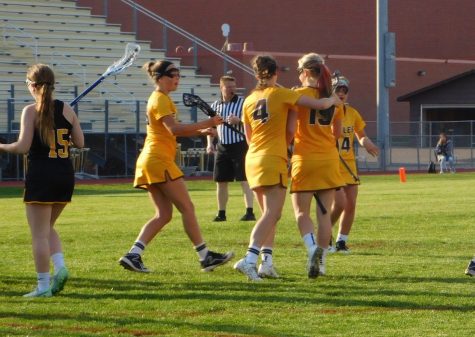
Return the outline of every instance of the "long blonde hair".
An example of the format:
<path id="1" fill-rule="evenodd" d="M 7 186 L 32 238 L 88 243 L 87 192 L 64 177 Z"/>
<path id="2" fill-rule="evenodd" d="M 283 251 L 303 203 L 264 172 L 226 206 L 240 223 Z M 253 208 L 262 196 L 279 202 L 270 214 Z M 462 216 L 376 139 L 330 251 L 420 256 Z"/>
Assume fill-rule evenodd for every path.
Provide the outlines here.
<path id="1" fill-rule="evenodd" d="M 41 141 L 45 144 L 49 145 L 53 141 L 51 131 L 54 130 L 54 100 L 53 95 L 55 80 L 54 72 L 52 70 L 48 65 L 42 64 L 35 64 L 28 68 L 27 73 L 27 79 L 34 83 L 30 84 L 37 90 L 40 95 L 39 99 L 36 103 L 36 110 L 38 114 L 36 125 L 38 129 Z"/>

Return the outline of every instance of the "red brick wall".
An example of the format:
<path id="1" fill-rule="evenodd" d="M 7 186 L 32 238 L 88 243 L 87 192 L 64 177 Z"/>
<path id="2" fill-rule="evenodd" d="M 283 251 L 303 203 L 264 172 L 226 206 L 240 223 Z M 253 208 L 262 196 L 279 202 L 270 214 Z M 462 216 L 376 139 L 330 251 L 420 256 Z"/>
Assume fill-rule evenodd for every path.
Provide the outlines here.
<path id="1" fill-rule="evenodd" d="M 290 71 L 282 74 L 278 81 L 287 87 L 296 84 L 295 66 L 299 55 L 311 51 L 329 55 L 328 64 L 332 69 L 340 69 L 351 81 L 351 101 L 363 114 L 367 120 L 376 120 L 376 63 L 374 59 L 359 60 L 351 59 L 334 59 L 330 55 L 351 55 L 376 56 L 376 0 L 341 0 L 337 1 L 323 0 L 280 1 L 270 0 L 244 0 L 238 1 L 216 0 L 139 0 L 138 3 L 218 48 L 225 42 L 221 32 L 221 24 L 226 23 L 231 25 L 230 42 L 251 42 L 255 50 L 271 53 L 283 52 L 296 53 L 295 56 L 277 56 L 278 63 L 289 67 Z M 396 33 L 397 58 L 397 87 L 390 90 L 390 118 L 395 121 L 407 120 L 409 116 L 409 103 L 395 102 L 398 96 L 442 80 L 475 67 L 475 62 L 469 63 L 454 62 L 442 63 L 428 60 L 408 61 L 400 58 L 454 59 L 475 61 L 475 30 L 473 26 L 473 14 L 475 10 L 475 0 L 398 0 L 389 2 L 389 30 Z M 152 47 L 162 48 L 162 27 L 142 15 L 139 19 L 138 39 L 152 41 Z M 115 0 L 109 0 L 109 22 L 122 23 L 123 31 L 133 31 L 130 8 Z M 216 60 L 203 58 L 200 73 L 214 74 L 214 81 L 223 72 L 223 63 Z M 103 14 L 103 1 L 78 0 L 78 5 L 94 7 L 93 14 Z M 188 48 L 190 43 L 169 33 L 169 47 L 173 51 L 178 44 Z M 249 89 L 253 87 L 253 79 L 247 75 L 241 78 L 241 84 Z M 237 57 L 247 61 L 251 57 L 237 53 Z M 416 74 L 420 70 L 426 70 L 426 75 L 421 77 Z"/>

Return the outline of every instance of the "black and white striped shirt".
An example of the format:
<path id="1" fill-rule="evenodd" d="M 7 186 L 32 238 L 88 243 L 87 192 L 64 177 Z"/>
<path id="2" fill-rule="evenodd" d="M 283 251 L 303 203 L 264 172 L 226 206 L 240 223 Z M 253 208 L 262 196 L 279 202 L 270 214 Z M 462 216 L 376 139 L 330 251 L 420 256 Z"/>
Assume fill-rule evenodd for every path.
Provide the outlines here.
<path id="1" fill-rule="evenodd" d="M 236 115 L 240 120 L 242 116 L 242 110 L 244 99 L 236 95 L 229 102 L 225 102 L 221 99 L 214 102 L 211 106 L 223 119 L 225 122 L 230 114 Z M 245 141 L 244 137 L 224 125 L 218 125 L 217 128 L 218 135 L 220 143 L 225 145 L 232 144 Z M 241 131 L 244 132 L 242 122 L 238 125 L 232 125 Z"/>

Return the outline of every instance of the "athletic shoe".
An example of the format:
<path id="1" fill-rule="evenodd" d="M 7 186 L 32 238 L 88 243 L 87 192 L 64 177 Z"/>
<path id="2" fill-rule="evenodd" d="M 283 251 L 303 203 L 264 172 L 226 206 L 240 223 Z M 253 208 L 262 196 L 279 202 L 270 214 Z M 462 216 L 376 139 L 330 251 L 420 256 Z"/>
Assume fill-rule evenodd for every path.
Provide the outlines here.
<path id="1" fill-rule="evenodd" d="M 347 246 L 345 241 L 341 240 L 339 241 L 337 241 L 335 247 L 336 247 L 336 251 L 339 252 L 347 254 L 351 253 L 350 252 L 350 250 L 348 246 Z"/>
<path id="2" fill-rule="evenodd" d="M 221 216 L 217 215 L 213 220 L 215 222 L 221 222 L 226 221 L 226 216 Z"/>
<path id="3" fill-rule="evenodd" d="M 309 253 L 307 263 L 307 267 L 308 277 L 311 278 L 317 278 L 319 274 L 320 269 L 319 263 L 322 258 L 323 254 L 323 249 L 319 247 L 315 246 L 314 246 L 313 250 Z"/>
<path id="4" fill-rule="evenodd" d="M 66 267 L 63 267 L 53 276 L 53 280 L 51 290 L 52 294 L 55 295 L 64 289 L 64 285 L 65 285 L 68 279 L 69 275 L 69 273 Z"/>
<path id="5" fill-rule="evenodd" d="M 37 288 L 31 292 L 24 295 L 22 296 L 27 298 L 44 297 L 52 297 L 52 293 L 51 288 L 48 288 L 47 290 L 40 292 L 39 293 L 38 288 Z"/>
<path id="6" fill-rule="evenodd" d="M 262 263 L 259 265 L 258 272 L 258 276 L 262 278 L 271 278 L 275 279 L 280 278 L 279 274 L 276 271 L 273 265 L 265 264 L 266 263 Z"/>
<path id="7" fill-rule="evenodd" d="M 205 272 L 209 272 L 214 270 L 217 267 L 224 264 L 234 257 L 234 253 L 232 252 L 228 252 L 224 254 L 216 253 L 217 252 L 208 251 L 206 258 L 202 261 L 200 261 L 201 266 L 202 268 L 201 270 Z"/>
<path id="8" fill-rule="evenodd" d="M 466 271 L 465 269 L 465 274 L 471 276 L 475 276 L 475 261 L 473 260 L 471 260 L 471 261 L 467 267 Z"/>
<path id="9" fill-rule="evenodd" d="M 240 220 L 241 221 L 255 221 L 256 219 L 255 215 L 253 213 L 249 214 L 247 213 L 241 217 Z"/>
<path id="10" fill-rule="evenodd" d="M 334 245 L 333 244 L 333 238 L 332 236 L 329 243 L 328 252 L 329 253 L 335 253 L 336 251 L 336 249 Z"/>
<path id="11" fill-rule="evenodd" d="M 150 271 L 149 269 L 145 267 L 139 254 L 129 253 L 127 253 L 127 254 L 119 259 L 119 264 L 123 266 L 127 270 L 145 273 L 149 273 Z"/>
<path id="12" fill-rule="evenodd" d="M 250 281 L 262 281 L 262 277 L 261 279 L 257 273 L 256 264 L 246 262 L 245 258 L 243 258 L 237 262 L 234 266 L 234 269 L 246 275 Z"/>

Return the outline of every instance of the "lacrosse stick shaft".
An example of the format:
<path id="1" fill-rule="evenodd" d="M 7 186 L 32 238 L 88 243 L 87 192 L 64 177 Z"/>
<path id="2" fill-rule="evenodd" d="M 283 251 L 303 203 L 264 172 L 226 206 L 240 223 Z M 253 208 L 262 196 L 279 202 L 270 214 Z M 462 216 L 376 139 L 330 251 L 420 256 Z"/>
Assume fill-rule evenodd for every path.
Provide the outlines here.
<path id="1" fill-rule="evenodd" d="M 70 104 L 70 106 L 74 106 L 75 105 L 85 96 L 103 81 L 105 78 L 106 77 L 102 76 L 98 79 L 92 84 L 87 88 L 73 100 Z"/>
<path id="2" fill-rule="evenodd" d="M 244 137 L 245 137 L 245 134 L 236 128 L 232 125 L 226 122 L 223 122 L 223 125 L 235 132 L 239 134 Z"/>
<path id="3" fill-rule="evenodd" d="M 339 158 L 341 162 L 345 168 L 353 178 L 356 181 L 354 182 L 359 182 L 360 180 L 358 176 L 354 174 L 350 167 L 349 166 L 346 162 L 342 157 L 340 153 L 339 155 Z"/>

